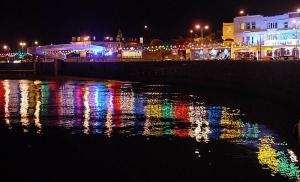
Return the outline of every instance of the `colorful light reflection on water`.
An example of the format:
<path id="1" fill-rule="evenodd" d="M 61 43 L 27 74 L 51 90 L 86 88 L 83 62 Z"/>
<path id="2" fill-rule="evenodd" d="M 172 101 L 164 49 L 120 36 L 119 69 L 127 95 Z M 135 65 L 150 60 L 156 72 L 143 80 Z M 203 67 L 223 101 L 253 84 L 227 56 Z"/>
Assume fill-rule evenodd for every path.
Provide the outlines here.
<path id="1" fill-rule="evenodd" d="M 244 122 L 240 109 L 232 109 L 220 106 L 213 106 L 197 101 L 196 96 L 160 92 L 153 86 L 142 88 L 133 84 L 114 81 L 102 82 L 82 82 L 72 81 L 60 82 L 19 80 L 21 81 L 3 80 L 0 84 L 0 115 L 9 130 L 22 127 L 22 132 L 35 132 L 42 135 L 44 128 L 51 126 L 64 128 L 71 133 L 82 133 L 90 135 L 97 134 L 113 137 L 115 135 L 161 137 L 193 138 L 196 142 L 207 143 L 211 141 L 223 141 L 239 145 L 243 145 L 256 150 L 257 161 L 263 170 L 267 170 L 273 176 L 280 175 L 295 181 L 299 180 L 299 169 L 297 157 L 285 141 L 281 140 L 275 132 L 260 124 Z"/>

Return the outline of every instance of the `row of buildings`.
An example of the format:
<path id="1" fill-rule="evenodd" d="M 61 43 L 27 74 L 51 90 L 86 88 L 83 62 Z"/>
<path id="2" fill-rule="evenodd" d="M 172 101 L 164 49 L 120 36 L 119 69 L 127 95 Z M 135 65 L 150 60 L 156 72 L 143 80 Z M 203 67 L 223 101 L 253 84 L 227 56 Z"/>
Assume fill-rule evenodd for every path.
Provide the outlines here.
<path id="1" fill-rule="evenodd" d="M 192 43 L 182 46 L 172 46 L 167 48 L 163 46 L 147 47 L 143 47 L 143 37 L 138 40 L 125 43 L 123 39 L 123 34 L 119 31 L 115 41 L 109 37 L 104 41 L 96 41 L 95 37 L 89 36 L 77 37 L 73 37 L 70 44 L 66 44 L 42 46 L 27 49 L 29 53 L 42 56 L 49 58 L 62 58 L 60 59 L 83 58 L 94 59 L 106 57 L 119 58 L 144 59 L 180 59 L 191 60 L 214 59 L 243 59 L 252 60 L 285 59 L 292 60 L 299 59 L 299 44 L 300 34 L 299 30 L 300 22 L 300 12 L 291 12 L 285 14 L 274 16 L 251 15 L 235 17 L 232 23 L 223 23 L 223 44 L 201 45 L 196 45 Z"/>
<path id="2" fill-rule="evenodd" d="M 223 38 L 224 44 L 231 47 L 232 57 L 233 58 L 237 59 L 249 56 L 254 56 L 258 58 L 270 57 L 275 58 L 299 59 L 299 44 L 300 34 L 299 30 L 300 22 L 300 12 L 291 12 L 280 15 L 274 16 L 250 15 L 245 16 L 241 16 L 234 18 L 234 23 L 223 23 Z"/>

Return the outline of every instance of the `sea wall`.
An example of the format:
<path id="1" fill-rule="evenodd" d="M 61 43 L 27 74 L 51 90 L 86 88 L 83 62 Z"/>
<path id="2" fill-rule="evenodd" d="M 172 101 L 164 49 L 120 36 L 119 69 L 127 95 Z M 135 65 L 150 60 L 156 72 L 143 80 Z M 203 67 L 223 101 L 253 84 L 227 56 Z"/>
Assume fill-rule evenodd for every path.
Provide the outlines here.
<path id="1" fill-rule="evenodd" d="M 300 62 L 242 62 L 238 61 L 234 62 L 195 61 L 177 62 L 168 62 L 146 61 L 144 62 L 115 62 L 93 63 L 63 63 L 61 67 L 60 73 L 64 75 L 73 76 L 79 76 L 109 79 L 114 79 L 134 81 L 144 81 L 156 83 L 162 83 L 178 85 L 184 87 L 188 87 L 196 89 L 200 89 L 204 87 L 214 89 L 221 89 L 225 90 L 253 94 L 268 99 L 274 99 L 300 106 Z"/>

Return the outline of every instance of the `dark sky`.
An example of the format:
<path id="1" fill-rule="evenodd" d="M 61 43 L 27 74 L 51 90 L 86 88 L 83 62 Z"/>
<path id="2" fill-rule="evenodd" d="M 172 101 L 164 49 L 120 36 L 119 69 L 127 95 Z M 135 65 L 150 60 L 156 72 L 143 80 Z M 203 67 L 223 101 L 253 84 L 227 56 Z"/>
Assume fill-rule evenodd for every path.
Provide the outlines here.
<path id="1" fill-rule="evenodd" d="M 143 31 L 143 24 L 149 25 L 152 36 L 160 38 L 164 40 L 187 34 L 192 25 L 196 22 L 209 24 L 213 31 L 221 30 L 222 26 L 222 22 L 230 22 L 236 16 L 239 9 L 243 8 L 250 14 L 254 14 L 273 15 L 297 9 L 300 5 L 300 0 L 194 0 L 104 0 L 84 0 L 80 1 L 58 0 L 1 0 L 0 5 L 1 19 L 0 38 L 0 43 L 6 43 L 15 44 L 20 40 L 24 40 L 28 42 L 35 39 L 39 40 L 44 44 L 51 43 L 62 43 L 69 42 L 72 36 L 84 34 L 95 35 L 99 40 L 106 35 L 111 35 L 115 36 L 119 27 L 123 32 L 124 36 L 129 37 L 139 37 Z"/>

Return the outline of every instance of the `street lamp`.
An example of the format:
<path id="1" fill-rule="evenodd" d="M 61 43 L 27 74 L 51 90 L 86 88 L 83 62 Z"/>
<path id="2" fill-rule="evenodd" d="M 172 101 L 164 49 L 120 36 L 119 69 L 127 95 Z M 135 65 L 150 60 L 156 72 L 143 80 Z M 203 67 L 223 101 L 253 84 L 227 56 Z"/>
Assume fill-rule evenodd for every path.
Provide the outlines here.
<path id="1" fill-rule="evenodd" d="M 9 60 L 9 53 L 10 49 L 7 45 L 3 45 L 3 49 L 5 53 L 6 51 L 6 58 L 8 62 Z"/>
<path id="2" fill-rule="evenodd" d="M 39 44 L 38 40 L 37 42 L 36 40 L 34 43 L 35 46 L 38 46 Z"/>
<path id="3" fill-rule="evenodd" d="M 27 44 L 24 42 L 20 42 L 19 45 L 21 46 L 21 50 L 22 52 L 24 48 Z"/>
<path id="4" fill-rule="evenodd" d="M 191 37 L 192 39 L 193 37 L 193 33 L 195 32 L 191 29 L 190 31 Z"/>
<path id="5" fill-rule="evenodd" d="M 143 38 L 143 44 L 146 45 L 146 41 L 148 41 L 148 37 L 150 40 L 148 33 L 149 26 L 148 25 L 144 25 Z"/>
<path id="6" fill-rule="evenodd" d="M 245 11 L 244 10 L 240 10 L 239 13 L 242 17 L 245 13 Z"/>
<path id="7" fill-rule="evenodd" d="M 200 24 L 196 24 L 195 26 L 196 30 L 199 30 L 200 28 L 201 34 L 201 45 L 203 43 L 204 35 L 204 30 L 208 30 L 209 28 L 209 26 L 208 25 L 202 26 Z"/>

